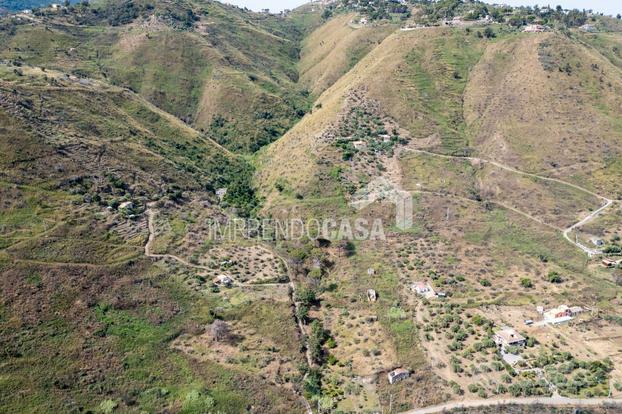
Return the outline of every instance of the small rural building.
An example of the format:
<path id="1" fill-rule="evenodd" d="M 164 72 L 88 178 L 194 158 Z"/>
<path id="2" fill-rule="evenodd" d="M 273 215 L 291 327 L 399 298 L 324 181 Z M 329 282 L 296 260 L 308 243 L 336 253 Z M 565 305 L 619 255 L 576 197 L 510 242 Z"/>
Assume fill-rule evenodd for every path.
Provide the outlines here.
<path id="1" fill-rule="evenodd" d="M 359 140 L 357 141 L 353 141 L 352 143 L 355 149 L 360 151 L 363 150 L 367 149 L 367 144 L 365 141 Z"/>
<path id="2" fill-rule="evenodd" d="M 573 306 L 569 308 L 569 312 L 571 316 L 576 316 L 584 312 L 584 309 L 580 306 Z"/>
<path id="3" fill-rule="evenodd" d="M 436 296 L 435 292 L 429 284 L 425 282 L 418 282 L 411 285 L 411 291 L 412 291 L 418 294 L 427 298 L 432 298 Z"/>
<path id="4" fill-rule="evenodd" d="M 398 368 L 388 373 L 388 379 L 390 384 L 394 384 L 395 383 L 403 380 L 409 377 L 411 373 L 407 370 L 402 368 Z"/>
<path id="5" fill-rule="evenodd" d="M 590 239 L 591 243 L 596 246 L 602 246 L 606 243 L 603 240 L 595 237 L 594 237 Z"/>
<path id="6" fill-rule="evenodd" d="M 369 275 L 373 275 L 375 274 L 375 270 L 372 268 L 368 268 L 367 270 L 367 274 Z"/>
<path id="7" fill-rule="evenodd" d="M 213 279 L 213 283 L 224 286 L 228 287 L 232 285 L 234 280 L 230 277 L 226 275 L 219 275 Z"/>
<path id="8" fill-rule="evenodd" d="M 373 302 L 375 302 L 377 299 L 377 294 L 375 290 L 373 289 L 368 289 L 367 291 L 367 295 L 368 301 Z"/>
<path id="9" fill-rule="evenodd" d="M 563 304 L 555 308 L 553 308 L 545 312 L 544 313 L 544 319 L 547 320 L 551 320 L 560 318 L 569 317 L 573 316 L 570 309 L 567 305 Z"/>
<path id="10" fill-rule="evenodd" d="M 510 346 L 526 346 L 526 338 L 521 335 L 512 328 L 510 327 L 506 327 L 501 330 L 495 333 L 493 339 L 497 346 L 503 348 Z"/>
<path id="11" fill-rule="evenodd" d="M 133 209 L 134 206 L 132 202 L 130 201 L 126 201 L 122 203 L 121 203 L 118 208 L 120 210 L 129 210 Z"/>
<path id="12" fill-rule="evenodd" d="M 529 24 L 531 25 L 526 25 L 523 30 L 523 32 L 533 33 L 544 32 L 548 30 L 548 27 L 542 25 L 536 24 Z"/>
<path id="13" fill-rule="evenodd" d="M 585 32 L 596 32 L 597 30 L 595 26 L 590 24 L 585 24 L 581 26 L 580 25 L 580 30 L 584 31 Z"/>
<path id="14" fill-rule="evenodd" d="M 615 260 L 611 258 L 605 258 L 602 260 L 602 264 L 606 267 L 613 267 L 617 266 L 620 262 L 620 260 Z"/>
<path id="15" fill-rule="evenodd" d="M 227 188 L 220 188 L 216 190 L 216 195 L 219 199 L 221 201 L 223 200 L 227 192 Z"/>

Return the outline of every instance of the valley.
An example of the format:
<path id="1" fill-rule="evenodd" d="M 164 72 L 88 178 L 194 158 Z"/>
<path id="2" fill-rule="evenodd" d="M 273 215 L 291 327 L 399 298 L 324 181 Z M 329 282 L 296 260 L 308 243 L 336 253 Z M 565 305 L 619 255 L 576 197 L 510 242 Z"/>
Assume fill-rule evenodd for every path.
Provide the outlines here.
<path id="1" fill-rule="evenodd" d="M 500 405 L 516 412 L 559 412 L 576 407 L 616 413 L 622 405 L 622 204 L 622 68 L 620 19 L 591 13 L 488 5 L 477 2 L 313 2 L 283 13 L 259 13 L 207 0 L 108 0 L 100 3 L 51 6 L 0 16 L 0 360 L 0 411 L 12 412 L 367 413 L 485 412 Z M 539 32 L 524 31 L 536 22 L 547 28 Z"/>

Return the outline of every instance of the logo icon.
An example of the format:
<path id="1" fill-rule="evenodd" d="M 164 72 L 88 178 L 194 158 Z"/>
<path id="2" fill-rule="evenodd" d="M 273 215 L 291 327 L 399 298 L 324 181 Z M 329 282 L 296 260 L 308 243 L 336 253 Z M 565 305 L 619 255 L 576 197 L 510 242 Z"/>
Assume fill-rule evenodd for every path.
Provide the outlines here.
<path id="1" fill-rule="evenodd" d="M 357 190 L 349 204 L 359 211 L 377 201 L 387 200 L 395 205 L 396 226 L 401 230 L 407 230 L 411 228 L 413 223 L 413 204 L 412 195 L 407 191 L 403 190 L 389 180 L 383 177 L 379 177 L 370 182 L 363 188 Z"/>

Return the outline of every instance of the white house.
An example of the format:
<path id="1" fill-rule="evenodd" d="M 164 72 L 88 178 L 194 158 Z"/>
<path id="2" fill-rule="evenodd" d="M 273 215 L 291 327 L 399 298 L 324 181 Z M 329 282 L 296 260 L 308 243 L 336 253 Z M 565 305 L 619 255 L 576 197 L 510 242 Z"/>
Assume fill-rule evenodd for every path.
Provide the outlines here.
<path id="1" fill-rule="evenodd" d="M 541 25 L 537 24 L 529 24 L 531 25 L 526 25 L 523 30 L 523 32 L 535 33 L 540 32 L 544 32 L 548 30 L 548 27 L 546 26 Z"/>
<path id="2" fill-rule="evenodd" d="M 580 25 L 580 29 L 585 32 L 595 32 L 597 31 L 595 26 L 590 24 L 585 24 L 581 26 Z"/>
<path id="3" fill-rule="evenodd" d="M 418 282 L 411 285 L 411 291 L 412 291 L 424 297 L 429 299 L 435 297 L 436 295 L 435 291 L 432 288 L 429 284 L 430 283 L 422 282 Z"/>
<path id="4" fill-rule="evenodd" d="M 390 384 L 394 384 L 395 383 L 403 380 L 409 377 L 410 373 L 408 370 L 402 368 L 398 368 L 388 373 L 388 379 Z"/>

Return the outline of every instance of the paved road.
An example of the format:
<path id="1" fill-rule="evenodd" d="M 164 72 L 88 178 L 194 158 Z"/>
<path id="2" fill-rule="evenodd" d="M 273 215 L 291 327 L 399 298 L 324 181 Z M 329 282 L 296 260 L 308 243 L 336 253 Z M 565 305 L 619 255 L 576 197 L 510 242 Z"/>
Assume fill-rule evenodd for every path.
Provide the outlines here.
<path id="1" fill-rule="evenodd" d="M 515 405 L 536 405 L 559 406 L 569 406 L 573 407 L 586 406 L 597 406 L 605 404 L 618 405 L 622 407 L 622 399 L 595 398 L 589 399 L 577 399 L 558 396 L 552 397 L 515 398 L 497 399 L 492 399 L 470 400 L 451 402 L 439 405 L 421 408 L 403 412 L 402 414 L 432 414 L 455 409 L 502 405 L 512 404 Z"/>

